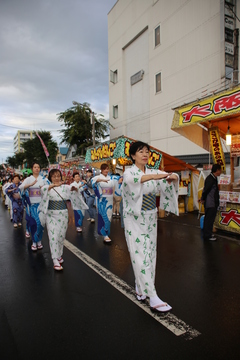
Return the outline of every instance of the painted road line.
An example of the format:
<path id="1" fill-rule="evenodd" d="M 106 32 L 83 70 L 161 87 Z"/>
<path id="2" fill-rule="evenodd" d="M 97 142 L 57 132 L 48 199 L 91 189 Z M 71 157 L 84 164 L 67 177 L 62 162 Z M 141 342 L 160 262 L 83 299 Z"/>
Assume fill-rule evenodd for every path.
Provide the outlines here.
<path id="1" fill-rule="evenodd" d="M 105 268 L 88 256 L 67 240 L 65 238 L 64 246 L 82 261 L 104 279 L 138 306 L 169 330 L 177 336 L 181 336 L 188 340 L 195 338 L 201 333 L 191 327 L 171 313 L 163 313 L 159 314 L 151 311 L 149 305 L 140 302 L 136 299 L 135 292 L 134 288 L 128 285 L 128 284 Z"/>

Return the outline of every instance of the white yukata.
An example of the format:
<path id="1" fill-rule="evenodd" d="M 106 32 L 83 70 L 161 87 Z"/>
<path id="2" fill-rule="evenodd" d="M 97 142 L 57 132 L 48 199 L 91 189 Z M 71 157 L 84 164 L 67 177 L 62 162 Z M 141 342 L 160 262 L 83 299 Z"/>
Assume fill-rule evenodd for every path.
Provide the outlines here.
<path id="1" fill-rule="evenodd" d="M 137 287 L 141 295 L 152 297 L 156 296 L 155 283 L 156 254 L 157 238 L 157 216 L 156 199 L 155 195 L 160 191 L 161 195 L 160 200 L 160 206 L 161 208 L 178 215 L 178 179 L 169 184 L 165 179 L 157 180 L 150 180 L 141 184 L 141 177 L 148 174 L 160 174 L 165 172 L 146 168 L 145 174 L 134 164 L 124 172 L 123 177 L 122 189 L 123 207 L 123 212 L 125 235 L 131 259 Z"/>
<path id="2" fill-rule="evenodd" d="M 114 191 L 117 196 L 121 196 L 121 190 L 120 192 L 121 184 L 118 183 L 120 176 L 113 175 L 109 176 L 105 176 L 101 174 L 96 176 L 91 179 L 92 186 L 95 193 L 97 197 L 98 219 L 98 234 L 104 236 L 110 236 L 110 230 L 113 208 L 113 195 Z M 109 180 L 107 182 L 95 182 L 99 179 Z"/>
<path id="3" fill-rule="evenodd" d="M 42 200 L 39 207 L 39 216 L 42 226 L 46 224 L 48 233 L 51 255 L 52 259 L 57 259 L 63 256 L 63 249 L 64 241 L 66 234 L 68 226 L 68 217 L 67 200 L 70 199 L 73 207 L 79 208 L 81 203 L 81 197 L 82 195 L 75 191 L 71 191 L 72 185 L 63 184 L 63 185 L 48 190 L 49 185 L 43 186 L 41 189 L 42 196 Z"/>
<path id="4" fill-rule="evenodd" d="M 88 207 L 83 198 L 82 193 L 83 192 L 85 187 L 84 188 L 85 183 L 81 181 L 77 182 L 75 181 L 70 185 L 75 187 L 78 189 L 80 197 L 79 198 L 80 202 L 79 202 L 77 207 L 75 206 L 73 202 L 72 201 L 72 205 L 74 213 L 75 225 L 77 227 L 82 227 L 83 220 L 85 215 L 85 210 L 89 208 Z M 79 206 L 80 204 L 80 208 Z"/>

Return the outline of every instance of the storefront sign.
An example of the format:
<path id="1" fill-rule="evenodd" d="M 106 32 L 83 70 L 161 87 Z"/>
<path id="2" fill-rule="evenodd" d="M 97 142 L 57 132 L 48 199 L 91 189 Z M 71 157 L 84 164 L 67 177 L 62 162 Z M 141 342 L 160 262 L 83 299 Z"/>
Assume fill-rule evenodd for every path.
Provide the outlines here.
<path id="1" fill-rule="evenodd" d="M 231 43 L 233 43 L 233 30 L 226 28 L 225 29 L 225 41 Z"/>
<path id="2" fill-rule="evenodd" d="M 234 30 L 234 19 L 227 16 L 225 16 L 225 28 L 227 28 L 233 30 Z"/>
<path id="3" fill-rule="evenodd" d="M 223 225 L 229 225 L 231 221 L 237 225 L 238 228 L 240 225 L 240 214 L 237 209 L 231 209 L 227 211 L 223 211 L 220 213 L 221 217 L 220 224 Z"/>
<path id="4" fill-rule="evenodd" d="M 229 4 L 226 5 L 225 3 L 225 15 L 226 15 L 233 18 L 234 16 L 233 9 L 234 11 L 234 6 Z"/>
<path id="5" fill-rule="evenodd" d="M 231 157 L 239 157 L 240 155 L 240 135 L 232 135 L 232 140 L 230 154 L 231 152 Z"/>
<path id="6" fill-rule="evenodd" d="M 183 126 L 187 124 L 191 124 L 204 121 L 204 120 L 208 121 L 220 116 L 229 115 L 240 112 L 240 89 L 228 91 L 221 95 L 214 96 L 198 102 L 197 104 L 183 107 L 179 110 L 180 119 L 179 117 L 179 125 Z"/>
<path id="7" fill-rule="evenodd" d="M 225 54 L 225 65 L 230 67 L 233 68 L 234 60 L 234 56 L 233 56 L 229 54 Z"/>
<path id="8" fill-rule="evenodd" d="M 212 153 L 213 161 L 216 165 L 217 164 L 221 165 L 222 170 L 224 173 L 226 169 L 225 164 L 225 159 L 224 154 L 221 143 L 219 135 L 218 130 L 217 128 L 212 128 L 209 130 L 210 144 L 211 149 Z"/>
<path id="9" fill-rule="evenodd" d="M 112 158 L 113 156 L 114 149 L 116 148 L 116 142 L 112 143 L 112 142 L 108 143 L 110 142 L 99 145 L 98 147 L 91 149 L 91 161 L 100 161 L 106 159 Z"/>
<path id="10" fill-rule="evenodd" d="M 216 227 L 226 231 L 233 232 L 239 234 L 240 232 L 240 204 L 237 203 L 225 202 L 226 206 L 227 207 L 223 210 L 218 211 L 217 216 L 215 222 Z"/>
<path id="11" fill-rule="evenodd" d="M 132 76 L 131 76 L 130 80 L 132 86 L 133 85 L 142 80 L 143 79 L 144 71 L 142 70 L 138 72 Z"/>
<path id="12" fill-rule="evenodd" d="M 225 43 L 225 53 L 232 55 L 234 55 L 234 45 L 232 43 L 226 42 Z"/>
<path id="13" fill-rule="evenodd" d="M 85 161 L 86 163 L 99 162 L 108 161 L 112 159 L 117 159 L 118 164 L 123 166 L 132 164 L 132 160 L 129 156 L 129 150 L 131 143 L 134 141 L 125 137 L 121 137 L 111 141 L 99 145 L 94 148 L 88 149 L 86 154 Z M 148 166 L 151 168 L 159 169 L 160 164 L 162 156 L 160 152 L 150 147 Z"/>

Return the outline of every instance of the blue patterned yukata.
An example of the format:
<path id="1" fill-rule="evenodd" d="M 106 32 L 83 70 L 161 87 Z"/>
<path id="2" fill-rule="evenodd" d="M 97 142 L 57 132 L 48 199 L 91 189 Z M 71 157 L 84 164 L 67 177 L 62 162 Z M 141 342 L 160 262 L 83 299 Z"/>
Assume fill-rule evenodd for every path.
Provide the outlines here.
<path id="1" fill-rule="evenodd" d="M 113 195 L 114 191 L 117 196 L 121 196 L 121 184 L 118 183 L 120 176 L 112 175 L 105 176 L 102 174 L 96 176 L 91 179 L 93 189 L 97 197 L 98 221 L 98 234 L 104 236 L 110 236 L 110 231 L 112 215 L 113 201 Z M 96 183 L 97 179 L 101 179 L 108 180 L 108 182 L 97 182 Z"/>

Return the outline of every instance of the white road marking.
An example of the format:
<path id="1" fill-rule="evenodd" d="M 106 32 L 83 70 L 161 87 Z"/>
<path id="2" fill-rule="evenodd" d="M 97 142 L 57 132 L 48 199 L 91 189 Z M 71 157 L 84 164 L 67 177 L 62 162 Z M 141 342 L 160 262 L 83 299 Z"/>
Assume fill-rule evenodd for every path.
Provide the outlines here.
<path id="1" fill-rule="evenodd" d="M 201 333 L 191 327 L 171 313 L 162 314 L 154 313 L 152 312 L 147 304 L 142 303 L 137 300 L 135 294 L 135 290 L 125 282 L 121 279 L 102 266 L 80 250 L 67 240 L 65 238 L 64 246 L 82 261 L 104 279 L 138 306 L 147 313 L 173 333 L 177 336 L 183 336 L 186 340 L 190 340 L 200 335 Z"/>

